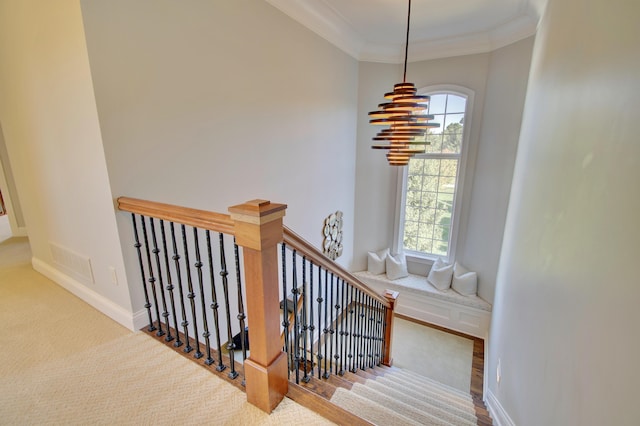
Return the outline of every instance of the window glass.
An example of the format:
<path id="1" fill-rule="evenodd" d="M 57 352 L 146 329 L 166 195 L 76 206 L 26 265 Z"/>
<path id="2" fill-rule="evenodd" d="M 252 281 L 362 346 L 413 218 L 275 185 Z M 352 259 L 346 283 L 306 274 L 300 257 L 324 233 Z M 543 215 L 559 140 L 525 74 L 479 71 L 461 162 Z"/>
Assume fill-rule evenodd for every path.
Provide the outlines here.
<path id="1" fill-rule="evenodd" d="M 460 164 L 462 151 L 464 147 L 463 134 L 467 98 L 454 93 L 432 93 L 427 113 L 435 116 L 433 121 L 440 124 L 439 128 L 431 129 L 425 138 L 431 144 L 426 146 L 425 153 L 417 155 L 410 160 L 407 172 L 405 186 L 405 201 L 402 212 L 403 218 L 402 241 L 405 251 L 415 252 L 432 257 L 442 256 L 448 257 L 450 253 L 451 237 L 454 224 L 454 216 Z"/>

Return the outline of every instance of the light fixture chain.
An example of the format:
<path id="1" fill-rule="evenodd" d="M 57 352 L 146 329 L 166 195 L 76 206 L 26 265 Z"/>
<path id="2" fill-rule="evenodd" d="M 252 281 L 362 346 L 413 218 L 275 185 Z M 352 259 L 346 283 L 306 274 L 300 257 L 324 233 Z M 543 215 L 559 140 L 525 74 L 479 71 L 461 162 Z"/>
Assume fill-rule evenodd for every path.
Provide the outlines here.
<path id="1" fill-rule="evenodd" d="M 407 25 L 406 37 L 405 50 L 404 67 L 403 78 L 403 82 L 406 82 L 407 62 L 408 54 L 409 34 L 410 26 L 411 4 L 411 0 L 408 0 L 408 4 Z"/>

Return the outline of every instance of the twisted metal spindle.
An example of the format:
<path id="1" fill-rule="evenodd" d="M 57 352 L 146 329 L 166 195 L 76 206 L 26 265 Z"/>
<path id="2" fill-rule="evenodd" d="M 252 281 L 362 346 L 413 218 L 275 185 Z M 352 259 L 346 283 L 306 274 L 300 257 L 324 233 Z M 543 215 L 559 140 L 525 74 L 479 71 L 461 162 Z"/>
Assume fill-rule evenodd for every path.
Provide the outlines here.
<path id="1" fill-rule="evenodd" d="M 189 293 L 187 295 L 190 302 L 191 312 L 191 318 L 193 322 L 194 338 L 196 345 L 196 350 L 194 357 L 198 359 L 204 356 L 200 350 L 200 344 L 199 340 L 196 313 L 195 297 L 196 297 L 193 287 L 191 272 L 189 255 L 186 232 L 186 228 L 183 223 L 181 226 L 182 237 L 185 259 L 188 289 Z"/>
<path id="2" fill-rule="evenodd" d="M 373 319 L 372 302 L 372 298 L 367 294 L 367 312 L 368 316 L 367 321 L 367 355 L 369 368 L 373 368 L 373 341 L 372 337 L 373 331 Z"/>
<path id="3" fill-rule="evenodd" d="M 348 345 L 349 349 L 348 359 L 349 363 L 349 371 L 355 372 L 354 361 L 354 352 L 355 354 L 354 346 L 355 338 L 354 340 L 355 320 L 355 308 L 354 287 L 350 287 L 349 292 L 349 314 L 350 324 L 349 341 Z"/>
<path id="4" fill-rule="evenodd" d="M 161 336 L 165 334 L 162 327 L 162 323 L 160 319 L 159 307 L 158 302 L 157 293 L 155 284 L 157 280 L 154 275 L 154 271 L 151 258 L 151 254 L 146 226 L 146 223 L 143 216 L 142 218 L 142 229 L 143 235 L 148 269 L 149 275 L 148 281 L 152 290 L 153 301 L 153 305 L 156 315 L 158 326 L 158 331 L 156 332 L 156 336 Z M 153 222 L 153 218 L 148 218 L 151 223 Z"/>
<path id="5" fill-rule="evenodd" d="M 151 308 L 151 304 L 149 300 L 147 285 L 147 281 L 144 270 L 144 264 L 142 256 L 141 247 L 142 246 L 139 240 L 137 225 L 136 221 L 136 217 L 134 213 L 131 213 L 133 225 L 135 242 L 134 246 L 137 251 L 142 281 L 145 300 L 145 304 L 144 306 L 147 310 L 148 317 L 149 323 L 148 331 L 152 331 L 156 330 L 156 329 L 153 323 Z M 141 220 L 144 225 L 144 216 L 141 216 Z"/>
<path id="6" fill-rule="evenodd" d="M 310 281 L 309 288 L 309 311 L 310 309 L 309 317 L 310 321 L 309 330 L 309 339 L 310 349 L 311 353 L 309 358 L 311 363 L 310 370 L 310 376 L 314 375 L 313 349 L 314 335 L 315 328 L 314 321 L 314 295 L 313 272 L 313 264 L 310 260 L 309 265 L 309 277 Z"/>
<path id="7" fill-rule="evenodd" d="M 248 339 L 246 331 L 246 327 L 245 320 L 246 316 L 245 314 L 242 290 L 242 285 L 240 267 L 240 261 L 238 245 L 236 243 L 236 239 L 234 236 L 234 255 L 236 271 L 237 291 L 237 303 L 238 311 L 237 318 L 239 322 L 240 330 L 241 349 L 243 362 L 247 357 L 247 352 L 246 343 Z M 243 376 L 242 385 L 245 386 L 245 380 Z"/>
<path id="8" fill-rule="evenodd" d="M 296 252 L 295 248 L 292 252 L 292 289 L 294 313 L 294 328 L 293 343 L 292 347 L 293 351 L 293 358 L 295 371 L 296 383 L 299 383 L 299 378 L 300 354 L 299 352 L 300 342 L 298 314 L 298 295 L 299 293 L 297 275 L 297 263 Z"/>
<path id="9" fill-rule="evenodd" d="M 164 287 L 164 282 L 162 272 L 160 256 L 160 250 L 158 247 L 155 226 L 155 222 L 154 218 L 150 217 L 149 220 L 153 246 L 152 252 L 154 253 L 156 262 L 156 267 L 158 278 L 159 291 L 161 296 L 161 300 L 163 309 L 162 316 L 165 322 L 166 334 L 165 341 L 169 341 L 173 340 L 170 329 L 169 321 L 168 319 L 169 315 L 166 302 L 166 297 L 163 289 Z M 160 330 L 157 334 L 157 336 L 161 336 L 165 333 Z M 158 333 L 162 332 L 162 334 Z"/>
<path id="10" fill-rule="evenodd" d="M 342 311 L 340 311 L 340 347 L 341 351 L 340 360 L 340 369 L 337 373 L 344 377 L 344 371 L 345 365 L 347 361 L 347 349 L 346 338 L 347 334 L 350 334 L 346 331 L 347 315 L 346 317 L 347 309 L 345 291 L 346 286 L 344 280 L 340 280 L 340 298 L 342 301 Z"/>
<path id="11" fill-rule="evenodd" d="M 219 232 L 220 256 L 221 269 L 220 274 L 222 278 L 223 289 L 227 324 L 227 331 L 228 339 L 227 348 L 229 352 L 230 364 L 230 371 L 227 376 L 231 379 L 234 379 L 238 377 L 238 373 L 235 369 L 235 345 L 233 341 L 233 337 L 231 325 L 231 320 L 229 299 L 228 278 L 228 272 L 226 263 L 226 259 L 224 243 L 224 235 Z"/>
<path id="12" fill-rule="evenodd" d="M 206 366 L 215 363 L 211 356 L 210 335 L 208 324 L 208 321 L 206 313 L 204 286 L 202 269 L 203 265 L 200 254 L 200 248 L 198 234 L 198 229 L 193 227 L 194 247 L 196 259 L 195 266 L 197 273 L 200 294 L 200 298 L 202 314 L 203 328 L 204 330 L 202 335 L 205 341 L 205 348 L 207 357 L 205 361 Z"/>
<path id="13" fill-rule="evenodd" d="M 330 326 L 328 322 L 329 315 L 327 314 L 332 310 L 328 308 L 330 304 L 330 296 L 328 292 L 329 288 L 328 283 L 329 283 L 328 272 L 329 271 L 325 270 L 325 292 L 324 292 L 326 300 L 324 314 L 325 319 L 323 332 L 324 334 L 324 372 L 323 376 L 325 379 L 329 377 L 329 373 L 327 367 L 327 359 L 328 355 L 327 352 L 329 344 L 328 342 L 329 338 L 329 328 Z"/>
<path id="14" fill-rule="evenodd" d="M 303 365 L 304 371 L 303 382 L 307 383 L 311 380 L 308 374 L 308 368 L 307 347 L 308 333 L 309 325 L 308 327 L 307 306 L 307 293 L 306 270 L 306 256 L 303 256 L 302 261 L 302 310 L 303 350 Z"/>
<path id="15" fill-rule="evenodd" d="M 172 241 L 173 252 L 174 254 L 172 258 L 174 261 L 180 301 L 182 318 L 181 327 L 182 325 L 186 344 L 183 350 L 186 353 L 190 353 L 193 349 L 190 342 L 188 326 L 189 326 L 189 322 L 187 318 L 184 300 L 184 296 L 181 272 L 180 263 L 181 256 L 178 253 L 176 236 L 175 235 L 174 223 L 171 221 L 170 226 Z"/>
<path id="16" fill-rule="evenodd" d="M 359 368 L 365 370 L 365 365 L 364 360 L 366 347 L 365 346 L 364 338 L 365 332 L 364 333 L 365 325 L 365 317 L 363 301 L 364 297 L 362 292 L 358 290 L 358 342 L 359 348 L 358 352 L 359 364 Z"/>
<path id="17" fill-rule="evenodd" d="M 210 231 L 206 229 L 205 236 L 206 234 L 207 251 L 210 275 L 211 293 L 212 301 L 210 307 L 212 310 L 214 322 L 214 326 L 216 341 L 216 345 L 218 357 L 218 363 L 216 370 L 220 372 L 224 370 L 226 367 L 223 362 L 220 333 L 219 324 L 219 311 L 218 313 L 219 306 L 217 298 L 217 293 L 215 285 L 213 258 L 213 254 L 210 235 Z"/>
<path id="18" fill-rule="evenodd" d="M 288 353 L 287 360 L 288 367 L 287 371 L 288 373 L 288 377 L 290 377 L 291 365 L 291 355 L 289 347 L 289 330 L 288 311 L 288 307 L 286 277 L 286 244 L 283 242 L 281 245 L 282 271 L 282 293 L 283 297 L 282 306 L 283 318 L 282 322 L 284 337 L 284 350 Z"/>
<path id="19" fill-rule="evenodd" d="M 321 278 L 322 268 L 318 265 L 318 296 L 317 300 L 318 304 L 318 337 L 317 341 L 318 343 L 316 351 L 317 355 L 318 373 L 318 378 L 320 379 L 322 375 L 321 368 L 322 370 L 322 358 L 323 360 L 322 351 L 322 338 L 324 330 L 321 329 L 322 325 L 322 305 L 323 301 L 322 292 L 322 283 Z"/>
<path id="20" fill-rule="evenodd" d="M 178 327 L 177 317 L 175 305 L 174 292 L 173 293 L 174 287 L 172 281 L 172 277 L 169 263 L 169 259 L 164 221 L 161 218 L 160 225 L 165 267 L 167 278 L 167 283 L 166 290 L 169 292 L 171 311 L 174 323 L 174 329 L 176 333 L 174 345 L 176 347 L 180 347 L 183 343 L 180 339 L 180 335 Z M 166 340 L 170 341 L 169 337 L 171 336 L 170 332 L 170 328 L 168 328 L 169 331 Z"/>

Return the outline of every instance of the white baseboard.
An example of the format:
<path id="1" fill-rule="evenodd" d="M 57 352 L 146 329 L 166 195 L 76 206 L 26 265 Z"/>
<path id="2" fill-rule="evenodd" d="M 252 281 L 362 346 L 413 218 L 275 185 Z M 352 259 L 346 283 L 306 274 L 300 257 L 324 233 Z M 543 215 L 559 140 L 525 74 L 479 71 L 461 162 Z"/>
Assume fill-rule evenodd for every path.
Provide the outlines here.
<path id="1" fill-rule="evenodd" d="M 147 311 L 146 309 L 141 309 L 133 314 L 133 325 L 135 329 L 135 330 L 139 330 L 148 325 L 149 323 Z"/>
<path id="2" fill-rule="evenodd" d="M 136 327 L 136 321 L 139 313 L 133 314 L 105 297 L 85 286 L 66 274 L 37 258 L 33 256 L 32 261 L 32 265 L 34 269 L 70 292 L 123 326 L 133 331 L 139 330 L 142 327 Z"/>
<path id="3" fill-rule="evenodd" d="M 487 390 L 485 400 L 486 405 L 496 426 L 516 426 L 516 425 L 502 406 L 491 390 Z"/>

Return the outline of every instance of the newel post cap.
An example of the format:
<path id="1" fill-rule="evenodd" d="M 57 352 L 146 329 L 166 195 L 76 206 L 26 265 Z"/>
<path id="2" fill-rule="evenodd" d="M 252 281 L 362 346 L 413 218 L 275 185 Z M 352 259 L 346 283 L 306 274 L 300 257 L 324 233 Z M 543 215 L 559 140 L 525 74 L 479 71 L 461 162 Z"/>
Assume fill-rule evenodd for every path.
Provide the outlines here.
<path id="1" fill-rule="evenodd" d="M 234 223 L 236 240 L 238 245 L 257 250 L 261 250 L 269 246 L 274 246 L 283 239 L 283 232 L 282 219 L 285 215 L 287 204 L 271 203 L 270 201 L 261 199 L 255 199 L 242 204 L 229 207 L 230 216 Z"/>

